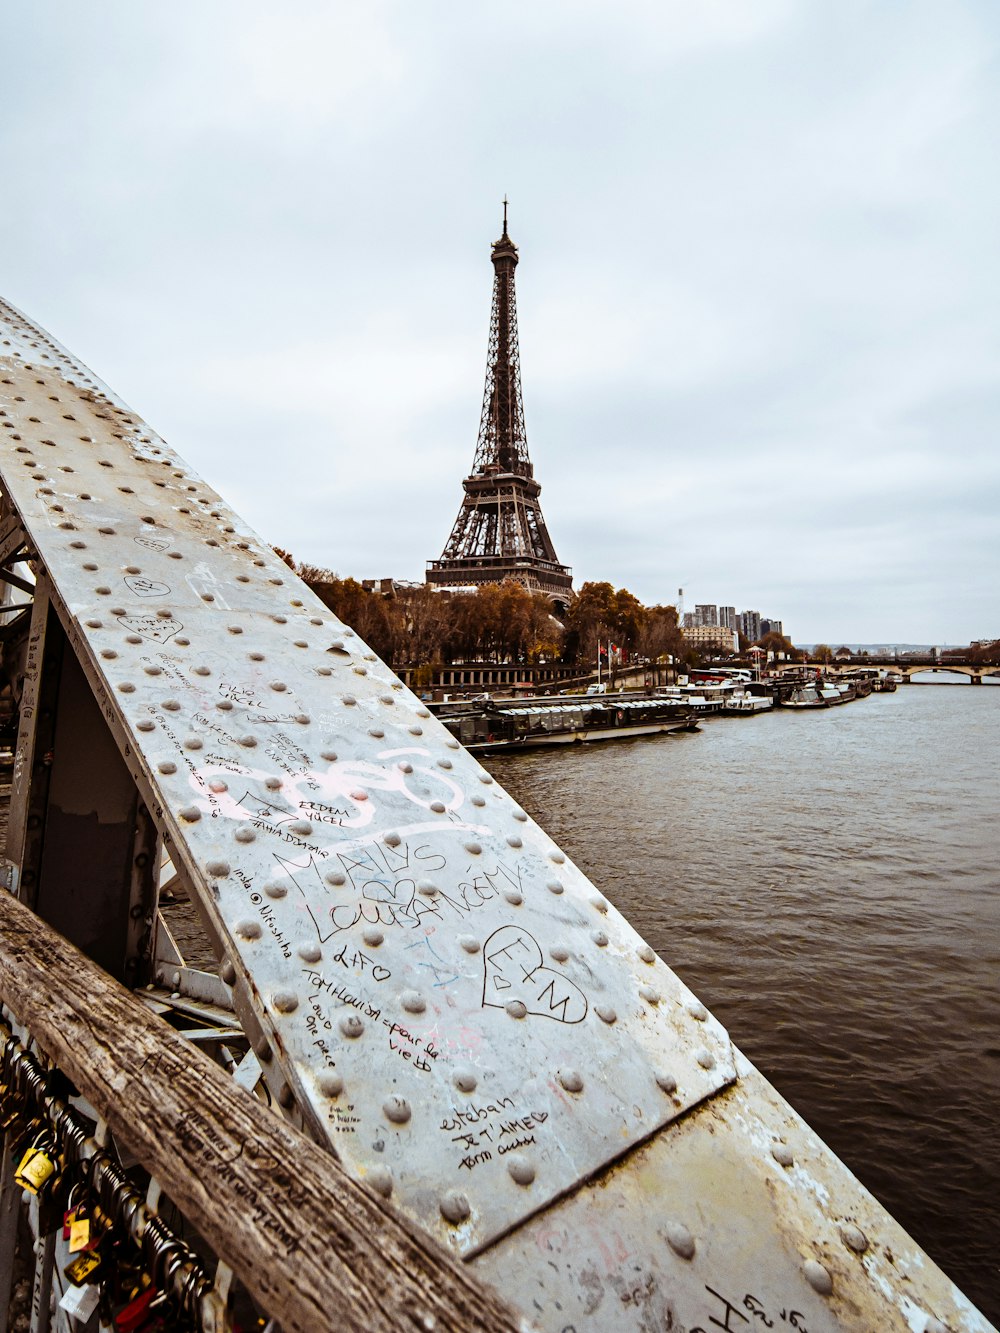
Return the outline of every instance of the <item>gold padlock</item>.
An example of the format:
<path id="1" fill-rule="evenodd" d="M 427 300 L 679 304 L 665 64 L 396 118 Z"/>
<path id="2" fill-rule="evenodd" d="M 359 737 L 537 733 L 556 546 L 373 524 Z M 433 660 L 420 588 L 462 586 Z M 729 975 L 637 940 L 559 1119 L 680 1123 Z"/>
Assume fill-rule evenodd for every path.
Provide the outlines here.
<path id="1" fill-rule="evenodd" d="M 19 1187 L 37 1195 L 42 1187 L 56 1171 L 56 1164 L 45 1149 L 40 1146 L 44 1135 L 40 1133 L 24 1154 L 15 1172 L 14 1181 Z"/>
<path id="2" fill-rule="evenodd" d="M 101 1266 L 102 1258 L 99 1252 L 91 1250 L 81 1253 L 68 1265 L 64 1269 L 64 1275 L 76 1286 L 83 1285 L 91 1275 Z"/>
<path id="3" fill-rule="evenodd" d="M 70 1253 L 75 1253 L 84 1249 L 90 1244 L 90 1218 L 86 1216 L 76 1216 L 70 1223 L 69 1230 L 68 1249 Z"/>

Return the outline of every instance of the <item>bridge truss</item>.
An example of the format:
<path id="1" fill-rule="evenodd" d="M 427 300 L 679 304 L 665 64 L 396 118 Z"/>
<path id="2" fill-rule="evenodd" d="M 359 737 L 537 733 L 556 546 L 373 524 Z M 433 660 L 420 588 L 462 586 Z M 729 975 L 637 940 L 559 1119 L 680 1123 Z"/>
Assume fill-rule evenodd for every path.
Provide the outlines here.
<path id="1" fill-rule="evenodd" d="M 70 1075 L 97 1137 L 136 1158 L 151 1180 L 138 1231 L 156 1219 L 158 1189 L 190 1205 L 222 1268 L 192 1307 L 203 1326 L 225 1327 L 230 1272 L 286 1327 L 383 1327 L 344 1287 L 343 1236 L 337 1216 L 325 1228 L 290 1181 L 333 1171 L 353 1189 L 340 1197 L 373 1237 L 409 1237 L 437 1275 L 438 1306 L 406 1287 L 406 1266 L 362 1274 L 370 1291 L 398 1284 L 401 1305 L 384 1327 L 448 1327 L 443 1307 L 469 1297 L 456 1271 L 481 1292 L 482 1326 L 585 1330 L 796 1328 L 981 1333 L 988 1324 L 738 1051 L 723 1028 L 593 884 L 377 658 L 126 404 L 26 317 L 0 304 L 2 638 L 19 710 L 5 876 L 15 902 L 0 919 L 0 990 L 12 1044 Z M 28 1213 L 40 1241 L 35 1262 L 36 1327 L 70 1330 L 63 1233 L 44 1233 L 37 1198 Z M 75 955 L 87 1006 L 118 1017 L 102 1038 L 102 1064 L 60 1034 Z M 249 1175 L 261 1199 L 287 1193 L 283 1223 L 247 1195 L 240 1215 L 199 1191 L 206 1141 L 239 1145 L 212 1158 L 221 1201 Z M 248 1091 L 269 1102 L 285 1147 L 258 1162 L 228 1122 L 246 1113 Z M 200 965 L 173 936 L 166 908 L 169 893 L 189 899 L 208 949 Z M 274 1269 L 292 1285 L 306 1269 L 324 1323 L 275 1306 Z M 177 1077 L 157 1087 L 187 1089 L 169 1116 L 148 1096 L 138 1123 L 128 1110 L 147 1073 L 170 1066 Z M 7 1170 L 0 1219 L 0 1269 L 10 1271 L 19 1194 Z M 29 921 L 59 966 L 46 996 L 43 967 L 27 972 Z M 164 1018 L 187 1033 L 182 1046 L 157 1047 Z M 269 1220 L 256 1249 L 245 1232 L 258 1212 Z M 506 1326 L 497 1292 L 518 1311 Z M 211 1080 L 227 1070 L 229 1098 Z"/>

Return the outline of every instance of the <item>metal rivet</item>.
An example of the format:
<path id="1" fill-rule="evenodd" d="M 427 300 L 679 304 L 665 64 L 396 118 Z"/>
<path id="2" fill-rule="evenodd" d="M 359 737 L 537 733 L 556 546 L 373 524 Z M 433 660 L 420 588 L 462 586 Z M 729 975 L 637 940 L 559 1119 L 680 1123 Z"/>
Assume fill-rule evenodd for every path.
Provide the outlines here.
<path id="1" fill-rule="evenodd" d="M 144 732 L 149 732 L 155 729 L 155 723 L 149 719 L 143 719 L 136 723 L 137 730 Z"/>
<path id="2" fill-rule="evenodd" d="M 328 884 L 338 887 L 346 884 L 346 875 L 340 871 L 333 870 L 325 873 L 323 877 Z"/>
<path id="3" fill-rule="evenodd" d="M 849 1224 L 842 1227 L 841 1234 L 846 1245 L 854 1252 L 860 1254 L 865 1252 L 869 1246 L 868 1238 L 862 1230 L 853 1224 Z"/>
<path id="4" fill-rule="evenodd" d="M 617 1014 L 615 1010 L 612 1006 L 605 1004 L 595 1005 L 595 1011 L 600 1019 L 607 1024 L 614 1024 L 617 1020 Z"/>
<path id="5" fill-rule="evenodd" d="M 428 718 L 431 716 L 430 711 L 423 707 L 418 707 L 415 711 L 417 716 L 424 718 Z"/>
<path id="6" fill-rule="evenodd" d="M 236 625 L 232 625 L 227 627 L 229 633 L 236 635 L 242 634 L 243 630 L 241 626 Z"/>
<path id="7" fill-rule="evenodd" d="M 409 733 L 415 736 L 421 736 L 423 733 L 423 728 L 415 724 L 408 728 Z"/>
<path id="8" fill-rule="evenodd" d="M 322 952 L 318 945 L 312 942 L 306 942 L 299 945 L 297 949 L 298 956 L 304 961 L 310 963 L 315 963 L 320 961 L 322 957 Z"/>
<path id="9" fill-rule="evenodd" d="M 515 849 L 520 849 L 523 845 L 522 839 L 516 835 L 511 835 L 506 838 L 506 840 L 509 846 Z"/>
<path id="10" fill-rule="evenodd" d="M 285 1014 L 294 1012 L 298 1007 L 298 998 L 294 993 L 286 991 L 274 992 L 272 999 L 273 1007 L 279 1012 Z"/>
<path id="11" fill-rule="evenodd" d="M 384 1101 L 382 1110 L 387 1119 L 396 1124 L 405 1124 L 411 1119 L 411 1108 L 406 1099 L 401 1096 L 393 1094 Z"/>
<path id="12" fill-rule="evenodd" d="M 519 891 L 512 889 L 505 889 L 504 896 L 507 902 L 515 906 L 520 906 L 523 902 L 523 896 Z"/>
<path id="13" fill-rule="evenodd" d="M 773 1157 L 781 1166 L 786 1168 L 791 1167 L 794 1163 L 794 1156 L 792 1150 L 787 1145 L 780 1143 L 775 1143 L 770 1150 Z"/>
<path id="14" fill-rule="evenodd" d="M 364 1030 L 364 1024 L 361 1018 L 354 1014 L 344 1016 L 340 1021 L 339 1026 L 342 1033 L 349 1038 L 357 1038 L 361 1036 Z"/>
<path id="15" fill-rule="evenodd" d="M 606 914 L 608 910 L 608 905 L 607 900 L 600 896 L 591 898 L 591 904 L 599 913 Z"/>
<path id="16" fill-rule="evenodd" d="M 273 791 L 280 790 L 283 784 L 282 779 L 276 776 L 271 776 L 265 779 L 265 787 L 269 790 Z"/>
<path id="17" fill-rule="evenodd" d="M 413 772 L 413 765 L 406 761 L 401 761 L 398 766 L 403 773 L 408 774 Z"/>
<path id="18" fill-rule="evenodd" d="M 255 748 L 257 745 L 257 738 L 251 735 L 247 735 L 240 737 L 238 743 L 245 748 Z"/>
<path id="19" fill-rule="evenodd" d="M 162 707 L 168 711 L 179 711 L 181 706 L 179 701 L 172 699 L 163 700 Z"/>
<path id="20" fill-rule="evenodd" d="M 467 1067 L 460 1067 L 454 1071 L 453 1080 L 454 1086 L 463 1092 L 470 1093 L 476 1089 L 478 1080 L 474 1072 Z"/>
<path id="21" fill-rule="evenodd" d="M 391 1196 L 393 1188 L 393 1178 L 391 1169 L 383 1165 L 378 1165 L 368 1169 L 365 1179 L 372 1189 L 382 1197 L 387 1198 Z"/>
<path id="22" fill-rule="evenodd" d="M 253 1045 L 253 1050 L 259 1061 L 266 1063 L 270 1062 L 272 1055 L 271 1049 L 266 1039 L 262 1038 Z"/>
<path id="23" fill-rule="evenodd" d="M 209 875 L 216 877 L 224 877 L 230 874 L 230 864 L 224 860 L 211 860 L 206 865 L 206 870 Z"/>
<path id="24" fill-rule="evenodd" d="M 451 770 L 453 767 L 452 761 L 447 758 L 441 758 L 436 761 L 438 766 L 446 770 Z"/>
<path id="25" fill-rule="evenodd" d="M 440 801 L 433 801 L 430 805 L 430 810 L 436 813 L 445 813 L 446 807 L 444 803 Z"/>
<path id="26" fill-rule="evenodd" d="M 695 1052 L 695 1058 L 699 1066 L 707 1070 L 714 1068 L 716 1063 L 715 1056 L 705 1048 L 701 1048 Z"/>
<path id="27" fill-rule="evenodd" d="M 330 1098 L 336 1098 L 343 1090 L 343 1078 L 338 1074 L 330 1071 L 320 1074 L 317 1080 L 317 1086 L 323 1095 Z"/>
<path id="28" fill-rule="evenodd" d="M 341 698 L 345 706 L 354 706 L 357 702 L 356 697 L 350 694 L 346 694 Z"/>
<path id="29" fill-rule="evenodd" d="M 675 1077 L 671 1074 L 664 1071 L 659 1071 L 655 1076 L 657 1084 L 663 1092 L 669 1095 L 677 1091 L 677 1082 Z"/>
<path id="30" fill-rule="evenodd" d="M 446 1221 L 457 1224 L 467 1219 L 472 1212 L 467 1197 L 459 1191 L 453 1190 L 443 1195 L 439 1202 L 439 1209 Z"/>
<path id="31" fill-rule="evenodd" d="M 483 807 L 486 803 L 485 798 L 478 794 L 475 794 L 470 797 L 471 804 L 477 807 Z"/>
<path id="32" fill-rule="evenodd" d="M 194 735 L 185 737 L 183 743 L 184 749 L 195 751 L 203 748 L 203 743 L 201 737 Z"/>
<path id="33" fill-rule="evenodd" d="M 470 954 L 474 954 L 479 952 L 481 948 L 481 942 L 472 936 L 459 936 L 458 941 L 461 948 L 466 952 Z"/>
<path id="34" fill-rule="evenodd" d="M 210 675 L 210 668 L 204 665 L 194 666 L 193 673 L 203 677 Z"/>
<path id="35" fill-rule="evenodd" d="M 269 897 L 273 899 L 281 899 L 287 896 L 288 889 L 286 884 L 274 881 L 265 883 L 264 888 L 264 893 Z"/>
<path id="36" fill-rule="evenodd" d="M 321 751 L 321 757 L 324 761 L 332 763 L 337 761 L 337 753 L 331 749 L 325 749 Z"/>
<path id="37" fill-rule="evenodd" d="M 680 1223 L 668 1223 L 665 1229 L 666 1238 L 671 1249 L 680 1257 L 686 1260 L 692 1259 L 695 1253 L 695 1242 L 689 1230 Z"/>
<path id="38" fill-rule="evenodd" d="M 235 982 L 237 975 L 234 964 L 227 958 L 223 963 L 220 970 L 220 974 L 224 983 L 231 986 Z"/>
<path id="39" fill-rule="evenodd" d="M 415 991 L 411 990 L 403 993 L 400 998 L 402 1007 L 407 1012 L 416 1014 L 423 1013 L 426 1009 L 426 1001 L 422 995 Z"/>
<path id="40" fill-rule="evenodd" d="M 648 964 L 654 964 L 656 957 L 654 950 L 647 944 L 643 944 L 637 947 L 637 953 L 640 960 Z"/>
<path id="41" fill-rule="evenodd" d="M 468 841 L 463 844 L 466 851 L 474 856 L 482 853 L 482 847 L 480 843 L 475 841 Z"/>
<path id="42" fill-rule="evenodd" d="M 176 771 L 176 764 L 170 761 L 163 761 L 158 764 L 158 770 L 161 774 L 168 775 L 174 774 Z"/>
<path id="43" fill-rule="evenodd" d="M 222 699 L 215 702 L 215 708 L 221 711 L 233 711 L 233 702 L 227 699 Z"/>
<path id="44" fill-rule="evenodd" d="M 228 783 L 220 778 L 213 778 L 208 785 L 210 790 L 214 793 L 220 794 L 228 791 Z"/>
<path id="45" fill-rule="evenodd" d="M 660 998 L 659 992 L 653 988 L 646 986 L 641 986 L 639 989 L 639 996 L 648 1003 L 655 1006 L 659 1004 Z"/>
<path id="46" fill-rule="evenodd" d="M 352 789 L 349 793 L 351 799 L 360 802 L 368 801 L 368 793 L 362 789 Z"/>
<path id="47" fill-rule="evenodd" d="M 179 811 L 180 817 L 189 822 L 198 822 L 201 818 L 201 811 L 195 806 L 186 806 Z"/>
<path id="48" fill-rule="evenodd" d="M 707 1019 L 708 1013 L 704 1005 L 697 1001 L 693 1001 L 687 1004 L 686 1009 L 690 1016 L 697 1021 L 702 1022 Z"/>
<path id="49" fill-rule="evenodd" d="M 254 940 L 260 938 L 262 931 L 260 924 L 255 921 L 250 920 L 237 923 L 234 929 L 236 934 L 245 939 L 250 940 Z"/>
<path id="50" fill-rule="evenodd" d="M 135 692 L 135 685 L 130 682 L 121 682 L 117 687 L 121 693 L 129 694 Z"/>
<path id="51" fill-rule="evenodd" d="M 424 896 L 433 897 L 438 894 L 439 890 L 437 884 L 433 881 L 426 878 L 421 878 L 417 884 L 417 891 Z"/>
<path id="52" fill-rule="evenodd" d="M 311 834 L 313 831 L 313 825 L 307 820 L 303 819 L 299 819 L 291 822 L 289 826 L 290 831 L 297 835 L 304 836 Z"/>
<path id="53" fill-rule="evenodd" d="M 826 1268 L 816 1260 L 807 1260 L 803 1266 L 803 1271 L 808 1283 L 818 1294 L 826 1296 L 831 1295 L 833 1288 L 832 1277 Z"/>
<path id="54" fill-rule="evenodd" d="M 383 729 L 376 727 L 369 729 L 368 734 L 375 739 L 379 739 L 383 738 L 385 734 Z"/>
<path id="55" fill-rule="evenodd" d="M 373 927 L 369 927 L 364 931 L 362 936 L 364 943 L 370 947 L 377 947 L 384 942 L 384 935 L 382 931 Z"/>
<path id="56" fill-rule="evenodd" d="M 490 774 L 484 772 L 479 775 L 479 781 L 485 785 L 491 785 L 494 780 Z"/>
<path id="57" fill-rule="evenodd" d="M 528 1011 L 524 1003 L 518 1000 L 511 1000 L 506 1003 L 504 1007 L 508 1015 L 516 1019 L 522 1019 L 526 1017 Z"/>
<path id="58" fill-rule="evenodd" d="M 545 887 L 552 893 L 556 895 L 561 895 L 564 891 L 564 885 L 559 880 L 548 880 Z"/>
<path id="59" fill-rule="evenodd" d="M 285 692 L 287 689 L 287 685 L 283 682 L 279 681 L 275 681 L 270 684 L 271 689 L 276 692 Z"/>
<path id="60" fill-rule="evenodd" d="M 564 864 L 566 859 L 564 854 L 560 851 L 557 850 L 550 853 L 550 859 L 557 864 Z"/>
<path id="61" fill-rule="evenodd" d="M 85 622 L 88 628 L 98 629 L 103 627 L 103 622 L 98 619 L 89 619 Z"/>
<path id="62" fill-rule="evenodd" d="M 514 1182 L 523 1186 L 529 1185 L 534 1181 L 536 1173 L 534 1165 L 526 1158 L 518 1154 L 507 1158 L 507 1170 Z"/>
<path id="63" fill-rule="evenodd" d="M 150 663 L 144 666 L 144 672 L 151 676 L 157 676 L 162 673 L 162 669 L 159 665 Z"/>
<path id="64" fill-rule="evenodd" d="M 287 1109 L 294 1105 L 295 1099 L 293 1091 L 288 1083 L 281 1083 L 278 1093 L 278 1101 L 281 1106 Z"/>
<path id="65" fill-rule="evenodd" d="M 601 930 L 597 930 L 592 933 L 593 942 L 599 947 L 606 947 L 609 941 L 606 933 Z"/>
<path id="66" fill-rule="evenodd" d="M 104 649 L 100 651 L 102 657 L 108 660 L 112 660 L 118 658 L 118 653 L 112 649 Z"/>
<path id="67" fill-rule="evenodd" d="M 383 840 L 388 846 L 395 847 L 400 845 L 401 839 L 399 834 L 394 832 L 389 832 L 384 835 Z"/>
<path id="68" fill-rule="evenodd" d="M 557 1078 L 562 1087 L 567 1091 L 575 1093 L 581 1092 L 583 1088 L 583 1079 L 579 1072 L 573 1069 L 561 1069 L 557 1071 Z"/>

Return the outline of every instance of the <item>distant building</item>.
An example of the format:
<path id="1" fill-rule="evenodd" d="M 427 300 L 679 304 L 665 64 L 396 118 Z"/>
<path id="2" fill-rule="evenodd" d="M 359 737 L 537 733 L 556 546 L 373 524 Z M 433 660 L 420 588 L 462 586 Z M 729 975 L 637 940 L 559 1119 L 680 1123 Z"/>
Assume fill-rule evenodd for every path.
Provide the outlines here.
<path id="1" fill-rule="evenodd" d="M 734 654 L 738 648 L 736 632 L 719 625 L 699 625 L 685 626 L 683 632 L 685 642 L 701 650 L 712 650 L 727 654 Z"/>
<path id="2" fill-rule="evenodd" d="M 695 624 L 695 620 L 694 613 L 690 612 L 685 612 L 683 616 L 683 623 L 682 628 L 686 630 L 693 627 Z"/>
<path id="3" fill-rule="evenodd" d="M 738 629 L 738 620 L 735 607 L 731 606 L 720 606 L 718 609 L 718 622 L 721 627 L 735 630 Z"/>
<path id="4" fill-rule="evenodd" d="M 762 636 L 770 633 L 774 633 L 783 636 L 783 630 L 782 621 L 773 619 L 761 619 L 761 630 Z"/>
<path id="5" fill-rule="evenodd" d="M 760 613 L 755 610 L 745 610 L 739 614 L 739 628 L 746 639 L 753 643 L 757 642 L 762 636 L 762 625 Z"/>
<path id="6" fill-rule="evenodd" d="M 699 604 L 695 606 L 694 623 L 697 626 L 719 626 L 718 609 L 716 605 L 712 604 Z"/>

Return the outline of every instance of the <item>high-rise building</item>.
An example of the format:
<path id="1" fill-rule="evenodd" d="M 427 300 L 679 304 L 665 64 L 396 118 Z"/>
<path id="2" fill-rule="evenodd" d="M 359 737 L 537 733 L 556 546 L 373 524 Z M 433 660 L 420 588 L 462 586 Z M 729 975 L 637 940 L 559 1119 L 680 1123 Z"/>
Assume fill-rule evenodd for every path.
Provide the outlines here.
<path id="1" fill-rule="evenodd" d="M 752 643 L 757 642 L 761 637 L 761 617 L 759 612 L 755 610 L 745 610 L 739 614 L 739 630 Z"/>
<path id="2" fill-rule="evenodd" d="M 695 624 L 699 626 L 717 626 L 719 623 L 717 606 L 713 604 L 697 604 L 695 610 Z"/>
<path id="3" fill-rule="evenodd" d="M 737 614 L 734 606 L 721 606 L 718 608 L 719 624 L 723 628 L 733 629 L 737 629 Z"/>
<path id="4" fill-rule="evenodd" d="M 761 622 L 761 631 L 763 636 L 769 633 L 775 633 L 779 635 L 783 635 L 782 621 L 775 619 L 763 618 Z"/>
<path id="5" fill-rule="evenodd" d="M 463 482 L 465 495 L 441 558 L 427 563 L 426 582 L 439 587 L 476 586 L 515 578 L 531 591 L 545 593 L 557 606 L 565 606 L 572 592 L 572 571 L 559 563 L 539 505 L 540 485 L 534 478 L 527 448 L 521 387 L 514 276 L 519 253 L 507 233 L 507 206 L 505 200 L 503 235 L 492 247 L 494 278 L 486 381 L 480 427 L 472 473 Z"/>

